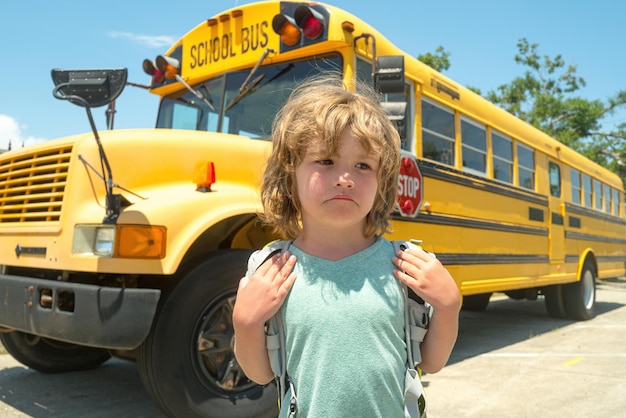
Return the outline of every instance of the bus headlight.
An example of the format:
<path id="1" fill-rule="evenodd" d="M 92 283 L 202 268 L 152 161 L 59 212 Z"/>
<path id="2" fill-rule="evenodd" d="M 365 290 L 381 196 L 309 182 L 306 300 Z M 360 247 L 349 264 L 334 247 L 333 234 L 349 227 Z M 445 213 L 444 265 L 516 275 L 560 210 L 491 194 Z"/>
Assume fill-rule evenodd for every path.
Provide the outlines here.
<path id="1" fill-rule="evenodd" d="M 77 225 L 75 229 L 72 247 L 72 255 L 144 259 L 161 259 L 165 257 L 166 251 L 166 228 L 162 226 L 142 225 Z"/>
<path id="2" fill-rule="evenodd" d="M 115 227 L 97 227 L 95 231 L 94 247 L 93 252 L 95 255 L 103 257 L 109 257 L 113 256 L 114 247 L 115 241 Z"/>

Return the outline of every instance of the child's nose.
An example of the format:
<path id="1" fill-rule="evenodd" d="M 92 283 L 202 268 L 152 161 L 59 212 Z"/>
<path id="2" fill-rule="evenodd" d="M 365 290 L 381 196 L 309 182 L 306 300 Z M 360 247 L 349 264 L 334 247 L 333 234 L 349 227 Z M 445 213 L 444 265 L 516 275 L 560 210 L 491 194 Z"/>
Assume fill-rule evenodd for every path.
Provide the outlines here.
<path id="1" fill-rule="evenodd" d="M 339 175 L 336 182 L 336 187 L 343 187 L 348 188 L 350 189 L 354 187 L 354 182 L 349 173 L 345 172 L 345 173 Z"/>

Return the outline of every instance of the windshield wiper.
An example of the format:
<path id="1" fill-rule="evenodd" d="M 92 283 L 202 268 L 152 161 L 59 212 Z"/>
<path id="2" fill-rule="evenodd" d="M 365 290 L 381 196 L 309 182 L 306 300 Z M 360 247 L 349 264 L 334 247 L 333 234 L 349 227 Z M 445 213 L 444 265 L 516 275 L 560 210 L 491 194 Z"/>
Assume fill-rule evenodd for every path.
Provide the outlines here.
<path id="1" fill-rule="evenodd" d="M 264 78 L 265 74 L 260 75 L 250 82 L 250 79 L 254 76 L 269 53 L 276 53 L 272 48 L 267 48 L 263 53 L 244 81 L 239 89 L 239 94 L 226 106 L 225 111 L 227 111 L 231 108 L 253 89 L 260 81 Z"/>
<path id="2" fill-rule="evenodd" d="M 208 92 L 208 88 L 207 87 L 203 85 L 204 88 L 209 94 L 209 99 L 206 98 L 203 94 L 196 90 L 183 80 L 183 78 L 178 75 L 176 75 L 176 79 L 190 92 L 195 95 L 198 99 L 204 102 L 211 110 L 215 112 L 217 111 L 214 105 L 212 100 L 210 98 L 210 93 Z"/>

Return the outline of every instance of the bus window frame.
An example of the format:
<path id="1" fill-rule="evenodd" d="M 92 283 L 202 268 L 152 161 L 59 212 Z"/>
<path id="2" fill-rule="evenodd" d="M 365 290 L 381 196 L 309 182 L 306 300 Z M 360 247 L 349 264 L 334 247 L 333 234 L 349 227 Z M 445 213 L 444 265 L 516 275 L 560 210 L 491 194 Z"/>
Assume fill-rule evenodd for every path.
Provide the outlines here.
<path id="1" fill-rule="evenodd" d="M 571 199 L 572 203 L 582 206 L 583 202 L 582 175 L 580 171 L 570 166 L 570 177 L 571 195 Z M 575 178 L 577 179 L 576 183 L 572 180 Z"/>
<path id="2" fill-rule="evenodd" d="M 421 125 L 421 152 L 422 158 L 430 160 L 436 163 L 445 165 L 455 169 L 457 156 L 456 147 L 457 128 L 456 123 L 456 112 L 452 109 L 436 101 L 422 95 L 420 109 L 421 113 L 420 117 Z M 452 137 L 448 137 L 441 133 L 427 128 L 424 123 L 424 102 L 452 116 Z M 451 155 L 448 162 L 426 156 L 424 148 L 425 137 L 424 133 L 433 136 L 437 139 L 446 141 L 450 143 Z"/>
<path id="3" fill-rule="evenodd" d="M 461 170 L 468 173 L 477 175 L 487 177 L 488 163 L 488 159 L 487 126 L 474 120 L 467 116 L 461 114 L 460 119 L 460 125 L 461 131 L 460 135 L 461 141 L 461 153 L 460 157 L 461 163 Z M 483 135 L 482 139 L 483 141 L 484 149 L 482 150 L 464 141 L 464 124 L 467 124 L 482 131 Z M 483 164 L 484 170 L 482 171 L 475 169 L 465 165 L 465 149 L 483 156 Z"/>
<path id="4" fill-rule="evenodd" d="M 592 209 L 594 201 L 593 200 L 592 177 L 585 173 L 582 173 L 582 180 L 583 180 L 582 184 L 583 188 L 583 206 Z"/>
<path id="5" fill-rule="evenodd" d="M 511 185 L 514 183 L 514 171 L 515 167 L 514 160 L 514 140 L 493 128 L 492 127 L 490 136 L 491 144 L 487 147 L 491 149 L 491 167 L 493 179 Z M 497 137 L 498 139 L 508 143 L 510 147 L 510 160 L 496 153 L 496 148 L 494 145 L 494 137 Z M 508 165 L 509 177 L 508 181 L 496 177 L 496 162 Z"/>
<path id="6" fill-rule="evenodd" d="M 592 178 L 592 182 L 593 184 L 592 188 L 593 192 L 593 209 L 601 212 L 603 209 L 602 189 L 603 189 L 601 181 L 595 178 Z"/>
<path id="7" fill-rule="evenodd" d="M 516 153 L 517 167 L 517 185 L 521 188 L 528 190 L 535 191 L 536 189 L 536 158 L 535 154 L 536 150 L 532 147 L 525 144 L 517 140 L 515 149 Z M 520 149 L 524 149 L 530 151 L 532 158 L 532 168 L 526 165 L 521 163 L 520 158 Z M 523 171 L 531 173 L 530 178 L 532 183 L 531 187 L 523 186 L 520 174 Z"/>
<path id="8" fill-rule="evenodd" d="M 559 164 L 553 161 L 548 161 L 548 167 L 549 189 L 550 196 L 561 199 L 562 195 L 562 185 L 561 168 Z"/>
<path id="9" fill-rule="evenodd" d="M 610 214 L 611 214 L 611 188 L 608 184 L 604 183 L 603 184 L 603 209 L 605 213 Z"/>

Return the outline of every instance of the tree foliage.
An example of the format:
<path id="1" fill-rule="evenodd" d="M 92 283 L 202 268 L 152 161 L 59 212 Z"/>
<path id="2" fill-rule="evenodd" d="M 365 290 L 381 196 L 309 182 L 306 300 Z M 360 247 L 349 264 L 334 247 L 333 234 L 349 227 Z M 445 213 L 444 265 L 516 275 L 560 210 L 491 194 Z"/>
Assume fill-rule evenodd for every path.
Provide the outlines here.
<path id="1" fill-rule="evenodd" d="M 518 52 L 515 56 L 515 62 L 528 68 L 523 75 L 515 78 L 508 84 L 499 86 L 496 90 L 488 92 L 485 97 L 489 100 L 602 165 L 621 175 L 622 179 L 626 181 L 626 173 L 623 169 L 623 163 L 626 159 L 626 123 L 606 130 L 602 123 L 604 118 L 614 113 L 616 109 L 626 105 L 626 91 L 619 91 L 605 102 L 599 99 L 591 100 L 576 95 L 586 84 L 584 79 L 576 75 L 577 67 L 566 63 L 560 54 L 553 57 L 538 54 L 538 45 L 530 43 L 522 37 L 517 44 Z"/>
<path id="2" fill-rule="evenodd" d="M 450 69 L 450 53 L 444 50 L 443 46 L 439 46 L 434 53 L 429 53 L 418 55 L 417 59 L 428 65 L 432 68 L 440 72 Z"/>

